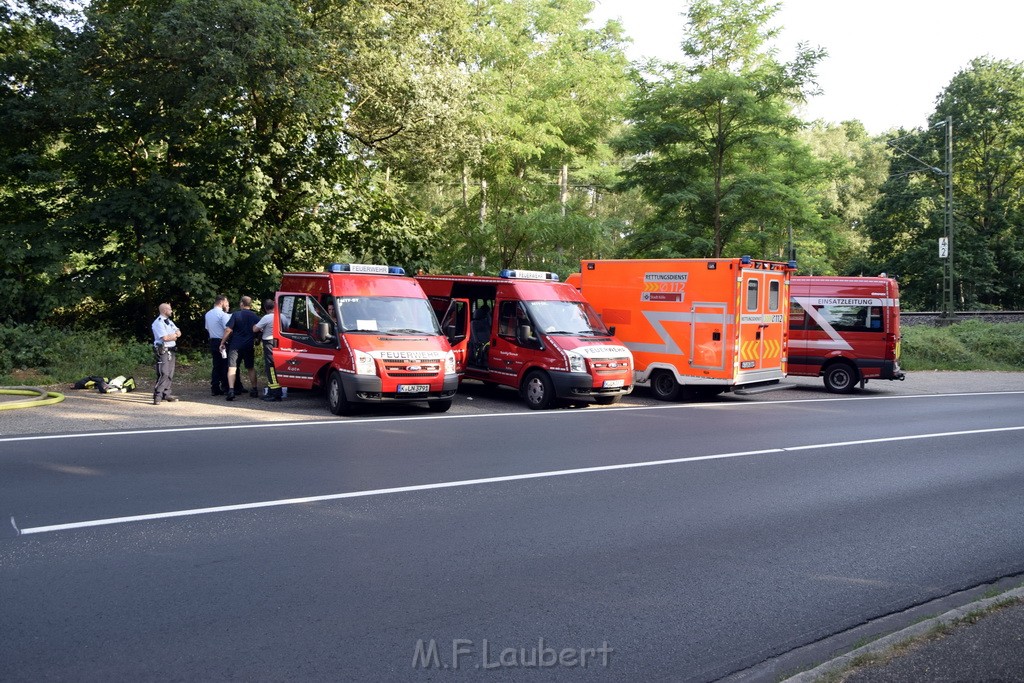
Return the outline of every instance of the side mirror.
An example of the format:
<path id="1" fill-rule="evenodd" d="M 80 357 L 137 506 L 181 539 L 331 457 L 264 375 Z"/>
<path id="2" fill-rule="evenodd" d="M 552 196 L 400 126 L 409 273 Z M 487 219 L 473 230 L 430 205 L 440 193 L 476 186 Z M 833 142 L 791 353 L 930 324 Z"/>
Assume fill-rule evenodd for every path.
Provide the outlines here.
<path id="1" fill-rule="evenodd" d="M 322 342 L 328 342 L 331 338 L 331 325 L 326 321 L 321 321 L 318 326 L 317 331 L 317 341 Z"/>
<path id="2" fill-rule="evenodd" d="M 615 326 L 610 326 L 609 325 L 608 330 L 610 336 L 615 336 L 616 332 L 616 330 Z"/>
<path id="3" fill-rule="evenodd" d="M 532 341 L 533 337 L 533 331 L 531 325 L 520 325 L 517 329 L 517 341 L 522 345 L 526 345 Z"/>

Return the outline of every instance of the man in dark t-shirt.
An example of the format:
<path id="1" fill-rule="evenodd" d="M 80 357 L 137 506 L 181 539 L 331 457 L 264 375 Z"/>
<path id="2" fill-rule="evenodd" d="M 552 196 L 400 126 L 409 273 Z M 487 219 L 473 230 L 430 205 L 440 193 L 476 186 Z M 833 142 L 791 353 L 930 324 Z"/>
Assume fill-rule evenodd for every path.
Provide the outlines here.
<path id="1" fill-rule="evenodd" d="M 228 370 L 228 390 L 225 398 L 231 402 L 235 397 L 235 383 L 240 362 L 245 364 L 250 380 L 250 397 L 258 397 L 254 359 L 254 337 L 253 328 L 259 320 L 258 316 L 252 310 L 252 299 L 248 296 L 242 296 L 240 303 L 240 309 L 234 312 L 226 324 L 223 338 L 219 348 L 227 350 Z"/>

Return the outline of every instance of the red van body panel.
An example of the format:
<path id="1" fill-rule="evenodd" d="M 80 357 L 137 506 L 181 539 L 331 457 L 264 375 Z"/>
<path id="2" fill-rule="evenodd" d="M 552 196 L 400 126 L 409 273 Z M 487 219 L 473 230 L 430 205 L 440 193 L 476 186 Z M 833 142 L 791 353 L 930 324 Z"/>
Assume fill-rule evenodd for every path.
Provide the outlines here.
<path id="1" fill-rule="evenodd" d="M 801 376 L 822 376 L 828 390 L 839 393 L 848 392 L 872 379 L 903 380 L 905 376 L 898 363 L 901 340 L 899 290 L 896 279 L 880 277 L 793 276 L 790 287 L 791 309 L 790 313 L 789 374 Z"/>

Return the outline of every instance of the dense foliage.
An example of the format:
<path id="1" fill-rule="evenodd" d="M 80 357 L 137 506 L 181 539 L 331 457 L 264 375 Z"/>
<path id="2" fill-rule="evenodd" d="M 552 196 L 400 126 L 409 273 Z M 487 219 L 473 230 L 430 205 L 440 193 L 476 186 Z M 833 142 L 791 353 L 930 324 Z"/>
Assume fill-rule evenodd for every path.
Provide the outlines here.
<path id="1" fill-rule="evenodd" d="M 507 265 L 570 272 L 586 257 L 740 255 L 787 259 L 791 243 L 804 273 L 897 274 L 907 308 L 938 309 L 943 271 L 934 246 L 943 229 L 942 157 L 944 128 L 933 126 L 872 139 L 858 122 L 804 124 L 797 115 L 799 104 L 815 94 L 814 71 L 826 50 L 803 46 L 787 61 L 770 48 L 777 5 L 767 0 L 695 0 L 688 5 L 682 64 L 628 64 L 621 25 L 590 25 L 591 0 L 98 0 L 73 2 L 18 0 L 0 9 L 0 325 L 108 325 L 144 338 L 159 301 L 173 301 L 182 324 L 194 326 L 217 292 L 265 296 L 284 270 L 318 269 L 331 260 L 390 262 L 412 270 L 493 272 Z M 940 96 L 931 124 L 954 118 L 956 292 L 960 308 L 1024 308 L 1024 236 L 1023 232 L 1024 74 L 1020 64 L 978 58 L 954 76 Z"/>

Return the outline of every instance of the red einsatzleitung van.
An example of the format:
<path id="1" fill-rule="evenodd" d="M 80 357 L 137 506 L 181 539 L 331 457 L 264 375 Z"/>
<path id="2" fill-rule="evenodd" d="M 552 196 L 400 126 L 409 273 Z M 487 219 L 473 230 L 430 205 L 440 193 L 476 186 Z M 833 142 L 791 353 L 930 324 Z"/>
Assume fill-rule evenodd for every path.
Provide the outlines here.
<path id="1" fill-rule="evenodd" d="M 872 379 L 902 380 L 906 377 L 899 365 L 901 332 L 900 321 L 899 288 L 896 280 L 887 277 L 792 276 L 790 286 L 790 322 L 788 375 L 821 376 L 828 391 L 835 393 L 848 393 Z"/>

